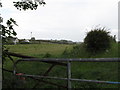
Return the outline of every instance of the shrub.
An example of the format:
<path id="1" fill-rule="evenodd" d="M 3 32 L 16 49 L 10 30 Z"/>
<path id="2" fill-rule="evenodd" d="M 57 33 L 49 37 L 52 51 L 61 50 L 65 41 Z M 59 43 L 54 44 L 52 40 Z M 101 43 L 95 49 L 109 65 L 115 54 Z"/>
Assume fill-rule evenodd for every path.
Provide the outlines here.
<path id="1" fill-rule="evenodd" d="M 85 45 L 87 50 L 88 51 L 92 53 L 102 52 L 108 49 L 109 47 L 110 49 L 110 41 L 111 43 L 110 37 L 112 37 L 108 34 L 111 32 L 106 31 L 106 28 L 97 28 L 93 30 L 91 30 L 91 31 L 87 33 L 87 35 L 84 40 Z"/>
<path id="2" fill-rule="evenodd" d="M 28 42 L 20 42 L 20 44 L 31 44 Z"/>
<path id="3" fill-rule="evenodd" d="M 47 53 L 43 56 L 43 58 L 47 58 L 51 57 L 51 54 Z"/>

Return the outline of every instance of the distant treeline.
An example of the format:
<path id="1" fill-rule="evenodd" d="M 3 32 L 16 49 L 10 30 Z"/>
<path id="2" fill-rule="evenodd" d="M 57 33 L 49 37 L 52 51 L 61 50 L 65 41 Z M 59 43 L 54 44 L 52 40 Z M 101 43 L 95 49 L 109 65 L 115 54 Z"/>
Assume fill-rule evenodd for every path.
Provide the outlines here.
<path id="1" fill-rule="evenodd" d="M 35 38 L 27 39 L 23 39 L 13 38 L 9 38 L 8 42 L 4 44 L 36 44 L 47 43 L 51 43 L 64 44 L 75 44 L 77 43 L 69 40 L 35 40 Z"/>

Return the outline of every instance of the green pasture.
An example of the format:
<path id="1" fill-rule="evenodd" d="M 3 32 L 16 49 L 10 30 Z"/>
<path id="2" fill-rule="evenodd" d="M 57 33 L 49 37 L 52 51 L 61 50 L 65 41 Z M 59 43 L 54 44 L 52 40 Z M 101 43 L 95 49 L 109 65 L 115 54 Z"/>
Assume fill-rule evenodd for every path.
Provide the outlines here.
<path id="1" fill-rule="evenodd" d="M 12 52 L 19 53 L 25 55 L 34 56 L 40 58 L 106 58 L 110 57 L 111 58 L 115 58 L 119 57 L 118 52 L 118 46 L 120 46 L 118 43 L 113 43 L 111 49 L 110 49 L 106 52 L 94 55 L 92 55 L 86 51 L 82 45 L 77 45 L 79 48 L 74 49 L 76 45 L 57 44 L 26 44 L 10 45 L 5 46 Z M 113 81 L 118 81 L 119 75 L 119 67 L 118 69 L 119 63 L 115 62 L 100 62 L 102 63 L 94 62 L 75 62 L 71 64 L 72 66 L 72 78 L 86 79 L 90 80 L 94 80 Z M 47 69 L 52 64 L 49 64 L 41 62 L 40 63 L 36 62 L 22 62 L 16 66 L 19 68 L 17 68 L 18 72 L 20 72 L 34 75 L 42 75 Z M 15 79 L 15 78 L 12 73 L 6 72 L 4 72 L 4 76 L 3 87 L 6 88 L 10 88 L 14 87 L 21 88 L 30 88 L 34 87 L 37 82 L 38 81 L 33 80 L 29 78 L 25 78 L 27 79 L 23 81 L 18 80 L 20 79 Z M 118 85 L 94 83 L 82 82 L 73 81 L 75 82 L 72 82 L 72 87 L 75 88 L 118 88 Z M 67 77 L 66 74 L 66 67 L 56 65 L 49 74 L 49 76 L 62 77 Z M 4 63 L 4 65 L 3 67 L 9 70 L 13 70 L 12 63 L 8 58 Z M 41 83 L 35 88 L 58 88 L 58 87 L 50 85 L 50 84 Z M 67 85 L 66 81 L 61 80 L 43 79 L 45 80 L 56 83 L 62 85 Z M 13 57 L 15 62 L 18 58 Z"/>
<path id="2" fill-rule="evenodd" d="M 48 44 L 44 43 L 42 44 L 25 44 L 11 45 L 7 45 L 7 47 L 11 53 L 12 52 L 19 53 L 25 55 L 33 56 L 37 57 L 41 57 L 45 55 L 47 53 L 51 54 L 53 58 L 54 57 L 59 57 L 63 52 L 66 48 L 70 50 L 71 48 L 72 50 L 73 45 L 61 44 L 52 44 L 46 43 Z"/>

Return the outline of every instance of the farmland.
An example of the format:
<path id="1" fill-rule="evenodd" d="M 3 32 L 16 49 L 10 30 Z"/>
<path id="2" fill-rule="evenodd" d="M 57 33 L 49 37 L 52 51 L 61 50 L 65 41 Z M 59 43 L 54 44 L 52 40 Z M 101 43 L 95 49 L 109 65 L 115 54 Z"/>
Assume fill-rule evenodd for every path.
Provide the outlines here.
<path id="1" fill-rule="evenodd" d="M 107 51 L 107 52 L 95 55 L 91 55 L 85 51 L 86 50 L 82 47 L 82 43 L 80 46 L 79 44 L 80 50 L 78 53 L 75 53 L 75 49 L 72 49 L 77 45 L 59 44 L 27 44 L 9 45 L 5 46 L 12 52 L 19 53 L 24 55 L 33 56 L 40 58 L 80 58 L 105 58 L 109 57 L 114 58 L 120 57 L 118 55 L 118 48 L 119 44 L 115 43 L 114 43 L 109 51 Z M 96 80 L 114 81 L 118 81 L 118 67 L 119 63 L 115 62 L 116 63 L 110 62 L 104 62 L 100 63 L 96 62 L 79 62 L 75 62 L 73 63 L 72 64 L 72 77 L 75 78 L 83 79 Z M 21 72 L 25 73 L 30 74 L 40 75 L 44 73 L 44 71 L 51 65 L 49 64 L 44 63 L 28 62 L 23 62 L 18 65 L 18 71 Z M 72 84 L 72 87 L 75 88 L 117 88 L 118 86 L 118 85 L 100 84 L 94 83 L 90 83 L 82 82 L 82 83 L 74 81 Z M 53 68 L 53 69 L 49 74 L 49 76 L 64 77 L 66 77 L 66 67 L 57 66 Z M 3 78 L 5 79 L 3 83 L 4 83 L 3 87 L 8 87 L 10 88 L 13 82 L 12 81 L 14 78 L 12 74 L 8 72 L 4 72 L 5 77 Z M 24 87 L 27 88 L 31 88 L 38 82 L 27 78 L 26 77 L 25 83 L 21 85 L 17 85 L 18 88 Z M 4 64 L 4 68 L 11 70 L 13 69 L 12 64 L 10 60 L 6 60 Z M 54 86 L 47 84 L 41 83 L 41 85 L 39 85 L 35 88 L 56 88 L 56 86 Z M 54 82 L 58 84 L 66 85 L 66 82 L 65 82 L 61 80 L 46 80 L 49 81 Z M 15 60 L 19 59 L 14 57 L 13 56 L 14 60 Z M 63 53 L 66 51 L 68 53 Z M 18 82 L 20 81 L 15 81 Z M 8 82 L 9 80 L 9 84 Z"/>
<path id="2" fill-rule="evenodd" d="M 70 49 L 68 50 L 72 49 L 73 45 L 61 44 L 46 44 L 42 43 L 44 44 L 27 44 L 23 45 L 25 44 L 11 45 L 7 45 L 8 49 L 12 52 L 19 53 L 25 55 L 33 56 L 40 57 L 44 56 L 47 52 L 48 53 L 52 55 L 52 57 L 58 57 L 62 54 L 65 49 L 66 48 Z"/>

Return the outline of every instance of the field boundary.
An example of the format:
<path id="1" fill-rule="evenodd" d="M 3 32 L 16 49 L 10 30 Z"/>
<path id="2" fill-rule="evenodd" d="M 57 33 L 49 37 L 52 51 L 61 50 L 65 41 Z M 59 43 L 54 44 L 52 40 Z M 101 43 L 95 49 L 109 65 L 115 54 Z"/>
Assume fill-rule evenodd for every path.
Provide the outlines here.
<path id="1" fill-rule="evenodd" d="M 114 84 L 120 84 L 120 82 L 106 81 L 93 80 L 79 79 L 75 78 L 71 78 L 71 62 L 120 62 L 120 58 L 84 58 L 72 59 L 68 59 L 60 58 L 62 59 L 48 58 L 50 59 L 46 58 L 48 59 L 43 58 L 45 59 L 31 58 L 24 58 L 17 60 L 14 64 L 13 69 L 14 67 L 14 71 L 13 72 L 15 76 L 17 71 L 17 70 L 16 68 L 18 63 L 26 61 L 24 62 L 57 62 L 61 63 L 65 62 L 64 63 L 66 62 L 67 66 L 66 64 L 67 70 L 67 78 L 57 77 L 50 77 L 46 75 L 33 75 L 23 74 L 19 76 L 25 77 L 38 78 L 36 79 L 40 78 L 49 79 L 64 80 L 67 81 L 67 88 L 72 88 L 71 86 L 71 82 L 73 81 L 88 82 L 99 83 Z M 54 63 L 53 63 L 54 65 L 56 64 Z M 64 85 L 63 87 L 65 87 Z M 49 71 L 50 73 L 50 70 Z"/>

